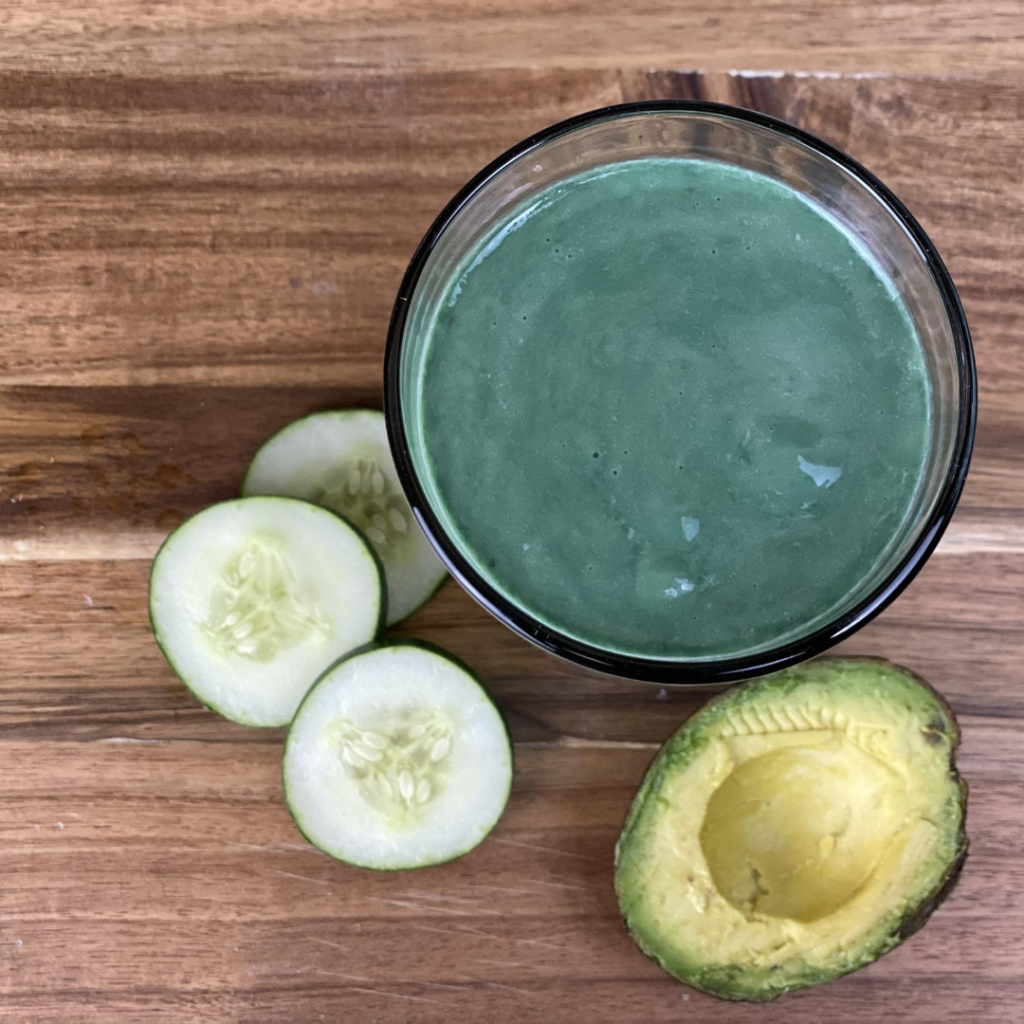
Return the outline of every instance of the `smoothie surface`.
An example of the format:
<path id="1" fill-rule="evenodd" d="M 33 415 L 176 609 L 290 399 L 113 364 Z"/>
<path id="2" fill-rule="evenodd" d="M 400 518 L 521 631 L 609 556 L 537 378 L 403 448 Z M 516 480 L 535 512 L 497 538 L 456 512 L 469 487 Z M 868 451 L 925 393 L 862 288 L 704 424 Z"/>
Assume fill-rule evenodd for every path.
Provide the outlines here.
<path id="1" fill-rule="evenodd" d="M 882 271 L 833 219 L 783 184 L 725 164 L 687 159 L 649 158 L 596 168 L 548 187 L 493 228 L 454 274 L 424 343 L 428 345 L 417 385 L 426 485 L 445 525 L 469 562 L 498 590 L 549 627 L 606 650 L 653 658 L 712 659 L 751 653 L 809 633 L 843 609 L 897 535 L 912 505 L 927 453 L 931 402 L 923 355 L 906 310 Z"/>

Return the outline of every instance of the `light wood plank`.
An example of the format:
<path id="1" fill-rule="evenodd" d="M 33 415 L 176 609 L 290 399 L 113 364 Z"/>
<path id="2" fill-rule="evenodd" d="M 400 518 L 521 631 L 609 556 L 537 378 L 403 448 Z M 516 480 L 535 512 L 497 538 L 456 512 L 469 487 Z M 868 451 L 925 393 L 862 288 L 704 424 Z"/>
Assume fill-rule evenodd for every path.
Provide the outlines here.
<path id="1" fill-rule="evenodd" d="M 1017 849 L 1024 840 L 1024 821 L 1003 811 L 1024 780 L 1024 762 L 1013 734 L 999 723 L 971 719 L 962 763 L 973 784 L 971 809 L 974 849 L 960 891 L 923 934 L 867 971 L 772 1007 L 734 1007 L 682 990 L 642 957 L 625 936 L 608 880 L 616 830 L 653 749 L 614 745 L 519 745 L 519 771 L 510 809 L 490 840 L 465 860 L 412 875 L 375 875 L 335 863 L 303 845 L 280 803 L 277 748 L 271 746 L 175 742 L 144 744 L 6 742 L 0 745 L 0 767 L 10 779 L 0 853 L 5 882 L 0 898 L 1 942 L 12 983 L 0 1016 L 41 1022 L 72 1004 L 78 1020 L 141 1019 L 160 1008 L 162 1020 L 215 1020 L 230 1012 L 277 1021 L 288 999 L 294 1014 L 337 1012 L 384 1021 L 475 1020 L 488 1009 L 511 1021 L 525 1015 L 569 1021 L 592 1020 L 596 1007 L 607 1006 L 610 1021 L 673 1020 L 684 1010 L 706 1021 L 819 1019 L 839 1004 L 858 1021 L 878 1019 L 880 993 L 918 992 L 922 985 L 948 999 L 967 976 L 978 989 L 971 1020 L 1008 1019 L 1024 961 L 1024 907 L 1005 896 L 1024 885 Z M 907 1021 L 935 1021 L 930 1000 L 911 1000 L 900 1011 Z M 989 941 L 980 945 L 972 935 L 984 919 Z M 45 990 L 20 983 L 46 973 Z"/>
<path id="2" fill-rule="evenodd" d="M 684 5 L 648 0 L 624 7 L 609 0 L 578 4 L 553 4 L 535 0 L 509 5 L 486 0 L 399 3 L 395 0 L 298 0 L 285 10 L 268 0 L 242 5 L 205 0 L 191 5 L 179 0 L 144 7 L 133 0 L 113 0 L 102 5 L 59 3 L 55 0 L 20 0 L 5 7 L 0 52 L 5 64 L 34 68 L 45 62 L 68 67 L 130 68 L 142 64 L 175 73 L 181 68 L 215 71 L 281 66 L 313 70 L 341 66 L 401 68 L 434 67 L 504 68 L 513 65 L 544 67 L 616 66 L 784 69 L 788 70 L 925 73 L 977 73 L 979 69 L 1018 68 L 1024 30 L 1020 5 L 1012 0 L 996 0 L 980 5 L 964 0 L 862 0 L 857 4 L 834 0 L 765 0 L 761 2 L 695 0 Z"/>
<path id="3" fill-rule="evenodd" d="M 504 72 L 338 72 L 328 79 L 71 78 L 65 82 L 8 72 L 0 77 L 0 89 L 16 116 L 0 156 L 0 248 L 19 253 L 0 270 L 0 327 L 4 343 L 0 383 L 101 385 L 189 383 L 378 387 L 387 319 L 404 266 L 432 218 L 464 180 L 509 145 L 563 116 L 624 98 L 707 97 L 760 107 L 818 132 L 875 169 L 911 207 L 934 237 L 961 288 L 977 342 L 984 410 L 1003 417 L 1020 413 L 1021 372 L 1013 352 L 1023 305 L 1014 270 L 1024 259 L 1024 86 L 1020 79 L 849 79 L 592 71 Z"/>
<path id="4" fill-rule="evenodd" d="M 165 664 L 149 633 L 146 611 L 147 562 L 135 561 L 0 564 L 0 598 L 6 613 L 0 631 L 0 738 L 217 740 L 239 744 L 279 743 L 280 733 L 238 728 L 199 707 Z M 1024 635 L 1019 626 L 1020 593 L 1024 587 L 1024 554 L 979 553 L 972 556 L 935 556 L 902 597 L 880 618 L 838 648 L 838 653 L 884 655 L 923 674 L 947 696 L 959 713 L 1024 719 L 1024 694 L 1020 687 L 1020 666 L 1024 661 Z M 433 641 L 469 662 L 480 674 L 508 715 L 517 740 L 540 741 L 564 737 L 649 743 L 660 742 L 709 695 L 708 689 L 677 690 L 597 676 L 546 655 L 502 627 L 451 581 L 431 603 L 395 631 Z"/>

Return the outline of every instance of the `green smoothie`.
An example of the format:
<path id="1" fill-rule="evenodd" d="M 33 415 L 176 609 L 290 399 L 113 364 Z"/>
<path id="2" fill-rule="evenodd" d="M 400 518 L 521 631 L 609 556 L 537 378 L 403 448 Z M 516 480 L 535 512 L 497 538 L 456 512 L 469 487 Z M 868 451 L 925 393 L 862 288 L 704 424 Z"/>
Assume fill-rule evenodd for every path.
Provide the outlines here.
<path id="1" fill-rule="evenodd" d="M 813 630 L 843 608 L 890 547 L 913 503 L 929 444 L 931 397 L 921 348 L 904 305 L 878 266 L 833 219 L 794 191 L 766 177 L 717 162 L 650 157 L 593 169 L 550 186 L 495 227 L 459 267 L 429 328 L 416 402 L 429 490 L 445 526 L 466 557 L 493 586 L 545 625 L 603 649 L 646 658 L 713 659 L 760 651 Z"/>

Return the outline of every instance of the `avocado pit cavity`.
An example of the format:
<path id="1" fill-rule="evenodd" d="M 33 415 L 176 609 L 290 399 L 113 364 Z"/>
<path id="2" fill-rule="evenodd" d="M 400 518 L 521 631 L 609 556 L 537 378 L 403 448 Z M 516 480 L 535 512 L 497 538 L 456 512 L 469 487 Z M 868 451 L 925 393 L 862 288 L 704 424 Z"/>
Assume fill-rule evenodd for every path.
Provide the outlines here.
<path id="1" fill-rule="evenodd" d="M 784 747 L 738 763 L 713 794 L 709 802 L 700 833 L 700 843 L 713 880 L 722 897 L 747 916 L 763 916 L 811 922 L 831 914 L 850 901 L 871 877 L 886 848 L 902 827 L 897 812 L 904 784 L 898 775 L 842 732 L 832 732 L 824 742 Z"/>

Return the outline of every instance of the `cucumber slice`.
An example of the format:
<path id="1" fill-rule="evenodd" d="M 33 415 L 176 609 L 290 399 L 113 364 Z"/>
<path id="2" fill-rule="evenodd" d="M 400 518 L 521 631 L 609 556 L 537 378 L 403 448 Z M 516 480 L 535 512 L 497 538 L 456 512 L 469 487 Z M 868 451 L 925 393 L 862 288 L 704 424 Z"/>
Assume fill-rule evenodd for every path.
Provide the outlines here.
<path id="1" fill-rule="evenodd" d="M 389 613 L 388 626 L 405 618 L 431 598 L 446 577 L 446 569 L 421 530 L 402 491 L 388 446 L 384 415 L 378 411 L 360 409 L 315 413 L 288 425 L 266 442 L 253 458 L 242 485 L 242 495 L 273 494 L 303 498 L 345 515 L 368 537 L 384 563 Z"/>
<path id="2" fill-rule="evenodd" d="M 504 721 L 473 672 L 445 652 L 418 641 L 405 640 L 371 645 L 332 666 L 310 691 L 297 712 L 289 733 L 283 760 L 283 780 L 287 805 L 301 832 L 313 844 L 332 857 L 362 867 L 384 870 L 425 867 L 457 858 L 477 846 L 497 822 L 508 800 L 512 777 L 512 752 Z"/>
<path id="3" fill-rule="evenodd" d="M 154 635 L 169 664 L 201 702 L 233 721 L 252 726 L 287 725 L 314 678 L 339 657 L 372 639 L 381 627 L 386 609 L 380 562 L 359 532 L 342 518 L 315 505 L 289 498 L 255 497 L 219 503 L 190 518 L 169 536 L 155 558 L 150 576 L 149 609 Z"/>

